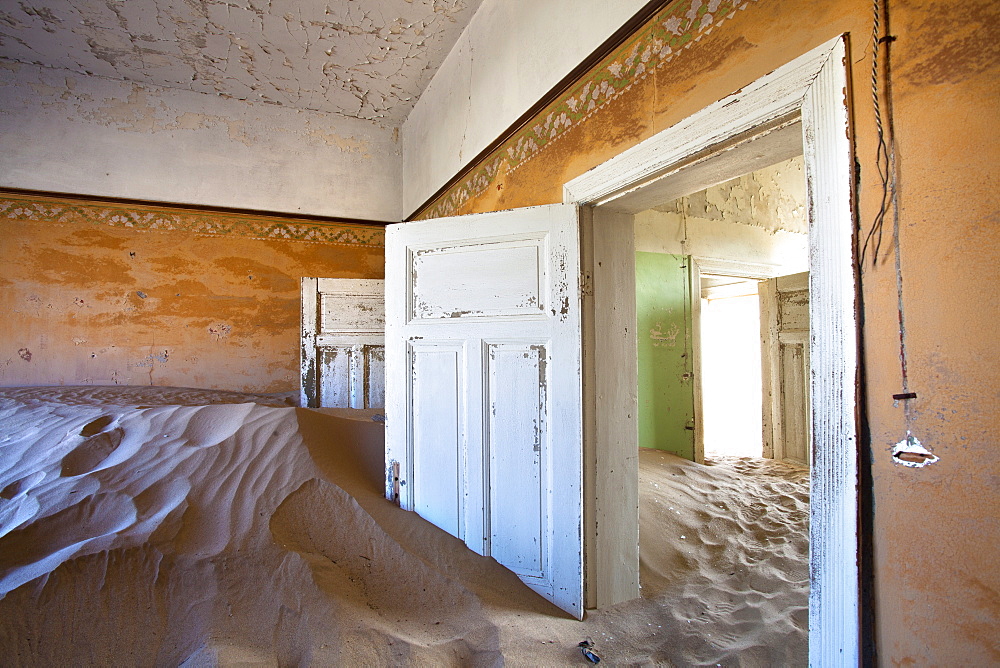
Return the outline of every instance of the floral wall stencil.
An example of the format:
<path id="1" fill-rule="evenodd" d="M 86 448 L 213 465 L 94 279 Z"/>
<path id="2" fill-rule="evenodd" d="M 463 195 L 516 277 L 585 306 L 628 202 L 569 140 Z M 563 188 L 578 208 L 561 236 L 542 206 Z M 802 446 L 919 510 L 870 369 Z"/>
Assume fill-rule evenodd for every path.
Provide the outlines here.
<path id="1" fill-rule="evenodd" d="M 494 182 L 499 172 L 510 175 L 530 161 L 540 156 L 571 128 L 585 121 L 607 105 L 668 64 L 678 55 L 698 43 L 715 29 L 760 0 L 679 0 L 666 6 L 603 61 L 584 76 L 559 99 L 551 104 L 456 183 L 417 214 L 415 220 L 455 215 L 465 203 L 485 192 Z"/>
<path id="2" fill-rule="evenodd" d="M 40 222 L 83 223 L 141 230 L 181 231 L 207 235 L 234 236 L 261 239 L 280 239 L 344 245 L 384 246 L 384 229 L 380 227 L 338 222 L 323 222 L 301 219 L 225 212 L 176 209 L 162 206 L 92 202 L 8 193 L 0 193 L 0 219 Z"/>

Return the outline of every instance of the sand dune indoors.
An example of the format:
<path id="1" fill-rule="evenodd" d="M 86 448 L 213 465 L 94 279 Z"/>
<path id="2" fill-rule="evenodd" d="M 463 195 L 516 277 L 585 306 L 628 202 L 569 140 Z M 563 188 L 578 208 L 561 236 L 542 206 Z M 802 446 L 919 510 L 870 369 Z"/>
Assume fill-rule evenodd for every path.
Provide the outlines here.
<path id="1" fill-rule="evenodd" d="M 764 460 L 732 459 L 699 466 L 656 451 L 640 451 L 642 598 L 573 621 L 526 588 L 507 570 L 414 515 L 394 507 L 381 497 L 382 424 L 370 420 L 372 412 L 290 408 L 282 397 L 172 388 L 58 388 L 0 389 L 0 643 L 4 666 L 406 665 L 587 665 L 576 644 L 589 636 L 608 665 L 804 665 L 806 658 L 806 542 L 807 472 Z"/>

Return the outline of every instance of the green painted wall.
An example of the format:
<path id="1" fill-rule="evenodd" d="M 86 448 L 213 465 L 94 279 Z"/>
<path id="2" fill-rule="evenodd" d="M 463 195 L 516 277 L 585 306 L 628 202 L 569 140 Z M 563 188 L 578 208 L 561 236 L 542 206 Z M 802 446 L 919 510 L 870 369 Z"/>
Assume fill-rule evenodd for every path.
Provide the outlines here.
<path id="1" fill-rule="evenodd" d="M 636 289 L 638 352 L 639 446 L 660 449 L 694 461 L 694 411 L 691 294 L 692 264 L 687 256 L 642 252 L 636 252 Z"/>

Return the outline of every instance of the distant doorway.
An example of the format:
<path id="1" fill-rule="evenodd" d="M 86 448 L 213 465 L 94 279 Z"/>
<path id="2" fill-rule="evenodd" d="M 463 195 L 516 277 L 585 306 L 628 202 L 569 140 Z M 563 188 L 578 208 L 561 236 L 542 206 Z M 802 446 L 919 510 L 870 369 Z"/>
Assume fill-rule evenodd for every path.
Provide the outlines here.
<path id="1" fill-rule="evenodd" d="M 761 457 L 763 452 L 762 429 L 762 390 L 760 328 L 760 313 L 757 280 L 734 277 L 703 275 L 701 300 L 702 396 L 705 455 L 710 458 L 721 456 Z"/>

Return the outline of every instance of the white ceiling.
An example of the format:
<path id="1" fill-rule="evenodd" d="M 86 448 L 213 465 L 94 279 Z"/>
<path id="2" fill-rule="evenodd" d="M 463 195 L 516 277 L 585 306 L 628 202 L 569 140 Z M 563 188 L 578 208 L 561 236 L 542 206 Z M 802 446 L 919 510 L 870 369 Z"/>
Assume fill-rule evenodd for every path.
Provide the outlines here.
<path id="1" fill-rule="evenodd" d="M 130 81 L 343 115 L 399 127 L 483 0 L 16 0 L 0 2 L 0 58 Z"/>

